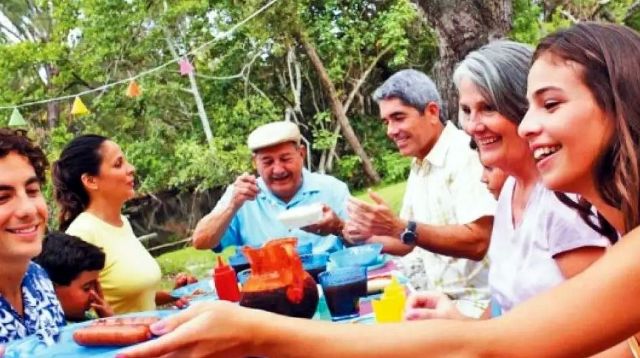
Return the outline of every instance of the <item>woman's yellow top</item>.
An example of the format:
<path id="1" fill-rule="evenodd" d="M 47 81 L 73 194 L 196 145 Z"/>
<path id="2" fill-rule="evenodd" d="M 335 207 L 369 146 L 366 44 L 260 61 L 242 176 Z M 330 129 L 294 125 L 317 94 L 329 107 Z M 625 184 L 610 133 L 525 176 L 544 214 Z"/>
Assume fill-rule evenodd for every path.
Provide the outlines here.
<path id="1" fill-rule="evenodd" d="M 635 336 L 633 336 L 627 340 L 630 349 L 634 358 L 640 358 L 640 346 Z"/>
<path id="2" fill-rule="evenodd" d="M 136 237 L 126 217 L 122 216 L 123 225 L 119 227 L 110 224 L 87 212 L 83 212 L 73 221 L 66 232 L 101 248 L 106 255 L 105 268 L 100 272 L 99 279 L 105 298 L 116 314 L 152 310 L 156 309 L 155 300 L 155 294 L 161 279 L 161 271 L 158 264 Z"/>

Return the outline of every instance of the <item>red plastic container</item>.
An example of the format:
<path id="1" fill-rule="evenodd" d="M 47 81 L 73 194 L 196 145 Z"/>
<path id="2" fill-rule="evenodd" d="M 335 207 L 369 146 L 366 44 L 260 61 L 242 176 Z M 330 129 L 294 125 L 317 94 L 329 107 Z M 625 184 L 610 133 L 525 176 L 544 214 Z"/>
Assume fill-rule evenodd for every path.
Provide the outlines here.
<path id="1" fill-rule="evenodd" d="M 219 299 L 235 302 L 240 301 L 240 293 L 236 277 L 236 274 L 232 267 L 224 263 L 224 262 L 220 256 L 218 256 L 218 262 L 217 267 L 214 268 L 213 277 L 215 287 Z"/>

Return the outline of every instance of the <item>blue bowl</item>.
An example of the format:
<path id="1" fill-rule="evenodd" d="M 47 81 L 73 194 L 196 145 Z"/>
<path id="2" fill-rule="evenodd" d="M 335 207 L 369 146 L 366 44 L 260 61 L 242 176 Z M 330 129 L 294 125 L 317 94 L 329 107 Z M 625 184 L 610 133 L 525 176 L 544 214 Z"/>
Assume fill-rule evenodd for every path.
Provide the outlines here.
<path id="1" fill-rule="evenodd" d="M 382 250 L 383 246 L 381 243 L 374 243 L 359 246 L 355 246 L 343 249 L 343 250 L 335 252 L 330 255 L 330 260 L 338 267 L 361 266 L 368 266 L 374 264 L 377 260 Z"/>
<path id="2" fill-rule="evenodd" d="M 329 254 L 325 253 L 321 253 L 319 254 L 315 254 L 301 255 L 300 258 L 302 263 L 305 270 L 326 266 L 327 262 L 329 258 Z"/>
<path id="3" fill-rule="evenodd" d="M 296 247 L 297 252 L 300 256 L 305 255 L 312 254 L 313 248 L 313 243 L 312 241 L 308 241 L 304 243 L 300 243 L 300 241 L 298 241 L 298 243 Z"/>
<path id="4" fill-rule="evenodd" d="M 318 275 L 322 272 L 326 271 L 327 262 L 329 258 L 329 254 L 325 253 L 316 254 L 302 255 L 300 256 L 303 266 L 304 270 L 308 272 L 313 278 L 318 283 Z"/>

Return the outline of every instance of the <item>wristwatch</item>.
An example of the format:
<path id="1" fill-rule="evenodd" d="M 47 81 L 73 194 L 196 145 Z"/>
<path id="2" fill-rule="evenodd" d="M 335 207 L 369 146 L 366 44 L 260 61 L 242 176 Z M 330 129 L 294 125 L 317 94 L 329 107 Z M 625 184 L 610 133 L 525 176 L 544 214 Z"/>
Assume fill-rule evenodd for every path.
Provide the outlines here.
<path id="1" fill-rule="evenodd" d="M 407 226 L 400 236 L 401 241 L 405 244 L 408 245 L 415 245 L 418 237 L 416 230 L 417 229 L 417 225 L 415 221 L 408 221 Z"/>

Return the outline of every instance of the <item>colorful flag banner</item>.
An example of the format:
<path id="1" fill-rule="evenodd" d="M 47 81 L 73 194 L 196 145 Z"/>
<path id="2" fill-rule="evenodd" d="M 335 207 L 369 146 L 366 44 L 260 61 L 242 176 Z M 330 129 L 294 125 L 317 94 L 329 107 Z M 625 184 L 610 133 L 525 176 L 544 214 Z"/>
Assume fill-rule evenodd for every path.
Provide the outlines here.
<path id="1" fill-rule="evenodd" d="M 90 112 L 82 101 L 79 96 L 76 96 L 73 103 L 71 111 L 72 116 L 73 115 L 77 115 L 79 116 L 89 114 Z"/>
<path id="2" fill-rule="evenodd" d="M 194 68 L 187 58 L 184 58 L 179 61 L 180 73 L 183 76 L 187 75 L 193 72 Z"/>
<path id="3" fill-rule="evenodd" d="M 126 92 L 126 96 L 133 98 L 140 96 L 142 93 L 141 88 L 138 83 L 134 80 L 131 80 L 127 88 Z"/>
<path id="4" fill-rule="evenodd" d="M 17 108 L 14 108 L 14 109 L 10 117 L 10 119 L 8 125 L 10 127 L 25 127 L 29 125 L 27 123 Z"/>
<path id="5" fill-rule="evenodd" d="M 143 71 L 130 78 L 118 80 L 114 82 L 108 83 L 102 85 L 76 94 L 66 95 L 50 98 L 38 99 L 28 102 L 16 104 L 4 104 L 0 103 L 0 110 L 5 110 L 14 109 L 11 118 L 18 116 L 15 120 L 9 119 L 14 123 L 27 123 L 17 109 L 20 108 L 55 102 L 67 100 L 75 97 L 71 111 L 71 115 L 85 115 L 91 113 L 79 97 L 91 93 L 102 92 L 110 88 L 129 82 L 129 87 L 133 87 L 131 93 L 136 94 L 135 87 L 138 87 L 137 96 L 141 95 L 141 90 L 140 86 L 130 84 L 137 78 L 151 74 L 161 70 L 171 64 L 178 62 L 180 69 L 180 74 L 184 76 L 193 73 L 195 69 L 186 56 L 191 55 L 197 56 L 202 55 L 202 50 L 207 48 L 221 39 L 227 38 L 233 34 L 237 29 L 243 26 L 252 19 L 265 11 L 280 0 L 271 0 L 266 4 L 249 16 L 234 25 L 227 31 L 216 36 L 212 40 L 208 41 L 185 53 L 182 58 L 178 60 L 174 58 L 158 66 Z M 128 88 L 127 93 L 130 93 Z"/>

